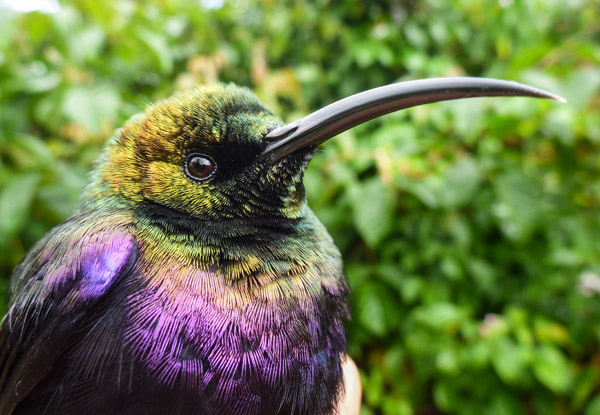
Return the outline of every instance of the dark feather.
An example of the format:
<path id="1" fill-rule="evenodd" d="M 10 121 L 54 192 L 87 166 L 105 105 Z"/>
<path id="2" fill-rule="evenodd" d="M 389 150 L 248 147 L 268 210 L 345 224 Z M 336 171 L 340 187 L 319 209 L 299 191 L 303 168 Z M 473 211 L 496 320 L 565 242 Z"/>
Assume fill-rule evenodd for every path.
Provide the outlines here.
<path id="1" fill-rule="evenodd" d="M 84 217 L 75 217 L 55 228 L 40 241 L 15 270 L 12 283 L 14 296 L 11 307 L 0 325 L 0 414 L 11 414 L 15 408 L 49 372 L 60 355 L 73 340 L 73 334 L 80 329 L 80 324 L 119 279 L 129 271 L 137 256 L 137 245 L 130 233 L 124 220 L 119 223 L 112 214 L 110 227 L 102 226 L 102 217 L 92 221 Z"/>

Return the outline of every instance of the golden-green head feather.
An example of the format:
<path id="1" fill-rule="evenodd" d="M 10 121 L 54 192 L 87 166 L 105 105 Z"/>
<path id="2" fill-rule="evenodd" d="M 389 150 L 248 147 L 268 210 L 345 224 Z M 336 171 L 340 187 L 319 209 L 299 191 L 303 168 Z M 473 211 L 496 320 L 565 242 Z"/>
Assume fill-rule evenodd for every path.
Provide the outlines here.
<path id="1" fill-rule="evenodd" d="M 257 158 L 267 144 L 263 136 L 283 123 L 250 90 L 233 85 L 215 84 L 178 94 L 148 107 L 144 113 L 133 117 L 115 135 L 109 143 L 83 196 L 83 204 L 122 203 L 133 205 L 150 202 L 204 219 L 241 218 L 256 218 L 275 215 L 275 216 L 296 217 L 305 199 L 301 181 L 302 173 L 310 157 L 311 151 L 302 152 L 273 165 L 265 165 Z M 202 180 L 193 177 L 188 170 L 190 157 L 200 156 L 214 164 L 212 176 Z"/>

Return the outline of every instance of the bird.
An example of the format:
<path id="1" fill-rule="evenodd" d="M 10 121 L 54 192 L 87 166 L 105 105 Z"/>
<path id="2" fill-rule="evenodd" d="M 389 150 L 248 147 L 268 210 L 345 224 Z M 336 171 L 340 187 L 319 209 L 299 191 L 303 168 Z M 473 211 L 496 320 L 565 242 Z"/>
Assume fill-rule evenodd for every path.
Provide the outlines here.
<path id="1" fill-rule="evenodd" d="M 333 415 L 343 392 L 342 369 L 346 348 L 345 324 L 349 316 L 349 288 L 343 273 L 342 257 L 329 234 L 307 204 L 302 178 L 316 148 L 333 136 L 356 125 L 391 112 L 431 102 L 478 96 L 524 96 L 562 100 L 559 96 L 514 82 L 482 78 L 432 78 L 391 84 L 347 97 L 287 125 L 247 88 L 221 83 L 201 86 L 157 102 L 125 123 L 108 141 L 91 174 L 72 216 L 48 232 L 26 255 L 12 273 L 10 306 L 0 325 L 0 415 L 60 414 L 293 415 Z"/>

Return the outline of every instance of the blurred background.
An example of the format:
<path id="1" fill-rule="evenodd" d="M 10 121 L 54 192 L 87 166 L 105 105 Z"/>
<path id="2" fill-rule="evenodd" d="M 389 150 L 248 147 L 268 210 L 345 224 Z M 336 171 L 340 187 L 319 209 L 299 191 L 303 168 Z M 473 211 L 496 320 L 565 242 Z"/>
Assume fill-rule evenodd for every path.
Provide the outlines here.
<path id="1" fill-rule="evenodd" d="M 463 100 L 420 107 L 374 120 L 328 142 L 306 172 L 307 199 L 342 251 L 353 293 L 353 318 L 349 325 L 349 352 L 360 367 L 364 391 L 362 414 L 412 415 L 445 414 L 469 415 L 600 414 L 600 0 L 420 0 L 354 1 L 196 0 L 192 1 L 0 0 L 0 294 L 5 291 L 13 267 L 46 231 L 70 215 L 95 157 L 113 130 L 152 101 L 210 81 L 234 82 L 251 88 L 288 122 L 341 97 L 383 84 L 417 78 L 466 75 L 495 77 L 525 82 L 565 96 L 569 104 L 517 98 Z M 6 311 L 6 300 L 2 294 L 0 314 Z"/>

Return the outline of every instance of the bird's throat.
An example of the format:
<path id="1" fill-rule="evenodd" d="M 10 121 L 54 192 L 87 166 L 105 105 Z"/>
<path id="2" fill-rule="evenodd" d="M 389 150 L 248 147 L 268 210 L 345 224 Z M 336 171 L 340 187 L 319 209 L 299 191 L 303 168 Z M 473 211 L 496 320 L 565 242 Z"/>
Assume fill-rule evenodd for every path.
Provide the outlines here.
<path id="1" fill-rule="evenodd" d="M 292 275 L 299 275 L 311 266 L 324 262 L 339 261 L 339 254 L 324 227 L 304 203 L 296 218 L 277 216 L 251 219 L 237 218 L 203 221 L 182 212 L 178 212 L 155 203 L 149 202 L 139 208 L 135 216 L 137 221 L 136 227 L 152 252 L 157 255 L 165 255 L 187 265 L 194 265 L 203 271 L 209 271 L 221 276 L 229 284 L 239 284 L 249 286 L 263 286 Z"/>

